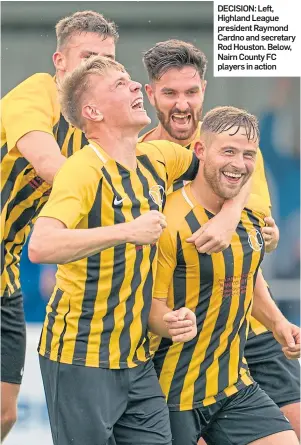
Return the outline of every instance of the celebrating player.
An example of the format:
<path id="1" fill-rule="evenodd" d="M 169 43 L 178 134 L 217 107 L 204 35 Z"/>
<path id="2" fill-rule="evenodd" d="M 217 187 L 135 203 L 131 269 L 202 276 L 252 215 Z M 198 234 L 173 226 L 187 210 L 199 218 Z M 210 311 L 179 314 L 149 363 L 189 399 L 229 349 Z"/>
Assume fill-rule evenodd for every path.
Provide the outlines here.
<path id="1" fill-rule="evenodd" d="M 23 373 L 25 350 L 25 326 L 20 281 L 19 267 L 21 252 L 31 228 L 32 221 L 48 198 L 54 176 L 67 157 L 78 150 L 86 144 L 86 139 L 80 131 L 70 127 L 60 113 L 57 90 L 66 72 L 70 71 L 84 59 L 93 54 L 99 54 L 111 58 L 115 58 L 115 46 L 118 36 L 114 23 L 106 20 L 101 14 L 90 11 L 82 11 L 60 20 L 56 26 L 57 49 L 52 58 L 57 72 L 55 78 L 48 74 L 35 74 L 17 86 L 2 99 L 1 110 L 2 127 L 1 138 L 1 269 L 1 435 L 2 441 L 15 423 L 17 400 Z"/>
<path id="2" fill-rule="evenodd" d="M 246 209 L 242 212 L 241 219 L 230 245 L 224 252 L 210 255 L 199 254 L 195 248 L 186 241 L 198 227 L 203 225 L 218 211 L 224 200 L 234 197 L 254 170 L 259 139 L 258 127 L 256 118 L 244 111 L 231 107 L 219 107 L 208 112 L 203 120 L 200 141 L 195 144 L 195 151 L 200 161 L 199 173 L 192 182 L 168 196 L 164 212 L 168 226 L 160 237 L 158 263 L 150 321 L 158 319 L 171 309 L 173 315 L 184 305 L 196 314 L 198 335 L 186 344 L 172 343 L 169 339 L 153 337 L 151 347 L 155 349 L 154 362 L 161 386 L 169 406 L 173 445 L 196 445 L 200 437 L 204 437 L 208 445 L 248 444 L 265 445 L 299 444 L 290 424 L 278 407 L 252 379 L 244 357 L 244 350 L 252 308 L 254 283 L 256 284 L 253 313 L 273 330 L 276 337 L 289 347 L 291 342 L 300 348 L 300 329 L 286 321 L 269 295 L 261 274 L 258 270 L 263 257 L 264 245 L 260 230 L 264 223 L 262 214 Z M 262 295 L 262 288 L 267 294 Z"/>

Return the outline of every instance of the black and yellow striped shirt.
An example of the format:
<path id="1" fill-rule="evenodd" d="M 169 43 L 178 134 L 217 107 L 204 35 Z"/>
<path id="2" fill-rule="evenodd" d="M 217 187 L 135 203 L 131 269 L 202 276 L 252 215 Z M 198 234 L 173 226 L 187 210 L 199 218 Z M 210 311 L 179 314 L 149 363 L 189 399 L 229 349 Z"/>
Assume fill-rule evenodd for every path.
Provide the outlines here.
<path id="1" fill-rule="evenodd" d="M 93 367 L 118 368 L 134 367 L 150 358 L 147 334 L 147 324 L 152 299 L 153 283 L 157 262 L 157 245 L 136 246 L 127 242 L 75 262 L 58 266 L 55 290 L 48 304 L 39 349 L 40 354 L 56 361 Z M 185 173 L 191 179 L 195 176 L 198 166 L 196 159 L 191 152 L 182 150 L 178 145 L 165 141 L 157 141 L 140 144 L 137 153 L 137 169 L 129 170 L 109 157 L 96 143 L 92 142 L 66 161 L 56 177 L 50 199 L 39 215 L 60 219 L 69 229 L 78 228 L 83 229 L 110 226 L 130 221 L 151 210 L 161 210 L 165 202 L 165 191 L 174 181 Z"/>
<path id="2" fill-rule="evenodd" d="M 260 234 L 260 229 L 263 225 L 262 215 L 248 210 L 244 210 L 239 224 L 229 247 L 223 252 L 210 255 L 199 254 L 193 245 L 186 243 L 186 239 L 213 216 L 194 200 L 189 184 L 168 196 L 164 213 L 167 219 L 167 226 L 159 240 L 159 251 L 157 272 L 154 291 L 154 298 L 167 298 L 168 307 L 175 310 L 185 305 L 196 313 L 198 333 L 194 339 L 186 343 L 174 343 L 170 340 L 155 336 L 151 336 L 151 349 L 155 351 L 154 362 L 161 386 L 171 410 L 190 410 L 196 407 L 206 406 L 233 394 L 243 387 L 252 383 L 244 357 L 244 349 L 248 333 L 252 304 L 253 289 L 258 269 L 264 253 L 263 239 Z"/>
<path id="3" fill-rule="evenodd" d="M 9 296 L 20 289 L 19 265 L 22 248 L 25 243 L 31 229 L 33 221 L 37 214 L 49 197 L 51 187 L 37 175 L 32 165 L 21 155 L 16 146 L 17 141 L 28 132 L 35 131 L 46 132 L 54 136 L 58 143 L 64 156 L 70 156 L 88 142 L 80 131 L 70 127 L 61 114 L 57 96 L 57 88 L 54 78 L 48 74 L 35 74 L 20 84 L 3 98 L 1 102 L 1 296 Z"/>
<path id="4" fill-rule="evenodd" d="M 268 185 L 266 180 L 263 156 L 260 149 L 258 147 L 257 153 L 255 170 L 252 176 L 252 188 L 250 197 L 246 207 L 255 212 L 262 213 L 269 217 L 271 213 L 271 202 Z M 267 332 L 267 329 L 252 316 L 250 322 L 249 338 L 262 333 Z M 195 143 L 200 140 L 201 128 L 201 123 L 200 121 L 196 132 L 189 144 L 184 147 L 185 149 L 194 150 Z M 177 180 L 167 192 L 170 193 L 184 187 L 184 180 Z M 156 127 L 141 136 L 139 140 L 142 142 L 150 137 L 151 135 L 156 129 Z"/>

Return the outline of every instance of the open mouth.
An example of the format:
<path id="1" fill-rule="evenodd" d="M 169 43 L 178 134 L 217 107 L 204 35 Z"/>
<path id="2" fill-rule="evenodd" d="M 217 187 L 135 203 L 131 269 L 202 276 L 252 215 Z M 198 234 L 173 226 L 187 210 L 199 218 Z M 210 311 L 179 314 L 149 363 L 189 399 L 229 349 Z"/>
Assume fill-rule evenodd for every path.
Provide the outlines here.
<path id="1" fill-rule="evenodd" d="M 175 113 L 171 115 L 171 120 L 175 123 L 179 125 L 188 125 L 191 121 L 191 114 L 181 114 Z"/>
<path id="2" fill-rule="evenodd" d="M 242 173 L 236 173 L 224 171 L 222 173 L 226 178 L 229 182 L 233 183 L 237 183 L 242 179 L 243 175 Z"/>
<path id="3" fill-rule="evenodd" d="M 136 110 L 140 110 L 144 111 L 143 99 L 141 98 L 137 98 L 131 105 L 132 109 Z"/>

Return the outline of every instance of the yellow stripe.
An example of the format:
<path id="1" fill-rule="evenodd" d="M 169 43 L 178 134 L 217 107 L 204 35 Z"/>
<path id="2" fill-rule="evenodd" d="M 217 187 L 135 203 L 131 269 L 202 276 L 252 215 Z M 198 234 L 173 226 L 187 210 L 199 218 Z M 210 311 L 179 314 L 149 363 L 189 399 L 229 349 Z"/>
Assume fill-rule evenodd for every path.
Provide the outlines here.
<path id="1" fill-rule="evenodd" d="M 175 372 L 182 350 L 184 346 L 184 343 L 176 343 L 170 347 L 165 357 L 160 376 L 159 380 L 161 388 L 167 399 L 170 389 L 171 383 L 172 383 Z"/>

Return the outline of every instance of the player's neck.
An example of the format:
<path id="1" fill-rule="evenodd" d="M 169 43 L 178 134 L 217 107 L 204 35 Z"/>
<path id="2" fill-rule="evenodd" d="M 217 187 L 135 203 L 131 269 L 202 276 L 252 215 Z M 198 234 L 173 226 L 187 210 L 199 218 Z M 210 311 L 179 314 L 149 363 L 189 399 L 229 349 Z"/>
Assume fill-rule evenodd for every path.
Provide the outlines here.
<path id="1" fill-rule="evenodd" d="M 147 142 L 155 140 L 167 140 L 178 144 L 183 146 L 187 146 L 195 137 L 197 130 L 196 131 L 193 136 L 192 135 L 189 139 L 183 140 L 179 140 L 175 138 L 173 138 L 163 127 L 160 122 L 157 127 L 152 131 L 148 134 L 146 136 L 142 141 Z"/>
<path id="2" fill-rule="evenodd" d="M 86 134 L 87 139 L 94 141 L 113 159 L 127 168 L 132 170 L 136 169 L 137 165 L 136 151 L 136 147 L 138 140 L 138 134 L 131 134 L 125 135 L 120 132 L 116 131 L 106 131 L 104 128 L 100 131 L 91 131 Z"/>
<path id="3" fill-rule="evenodd" d="M 225 200 L 216 194 L 205 179 L 203 175 L 199 172 L 196 177 L 191 183 L 190 187 L 192 195 L 199 204 L 207 210 L 216 215 L 221 209 L 223 205 Z"/>

